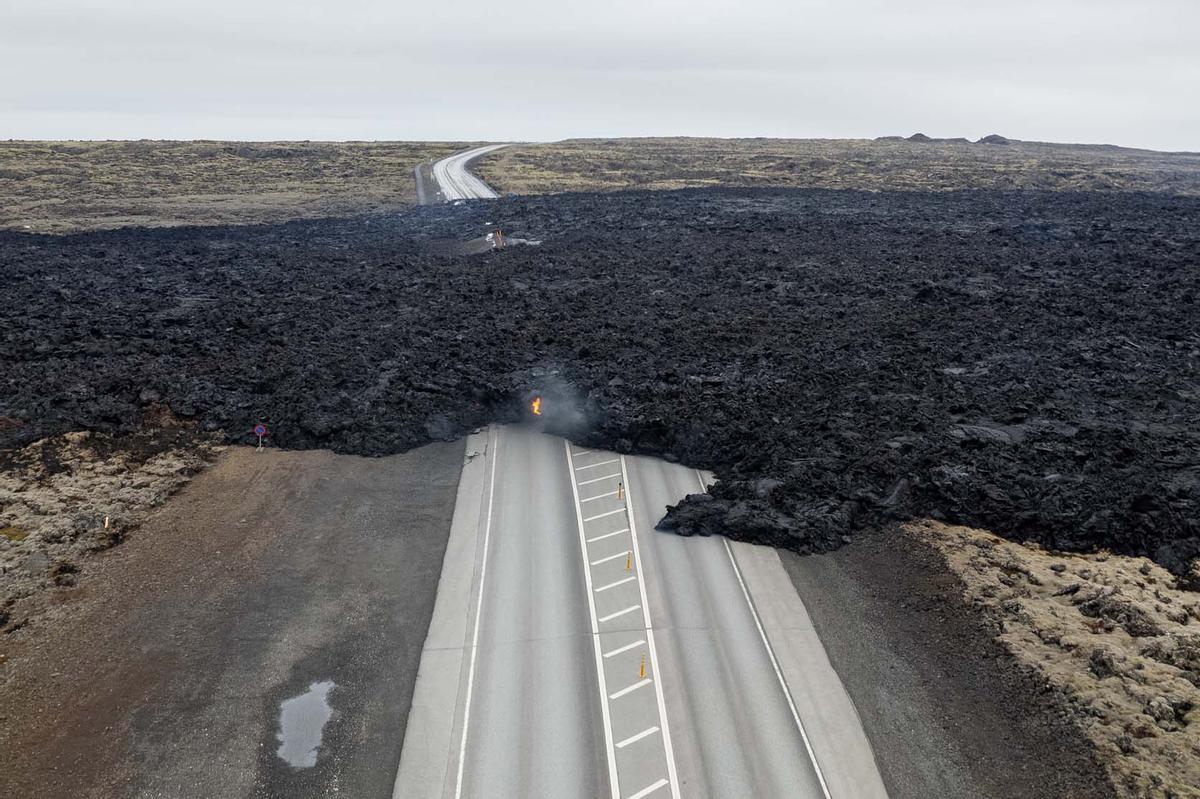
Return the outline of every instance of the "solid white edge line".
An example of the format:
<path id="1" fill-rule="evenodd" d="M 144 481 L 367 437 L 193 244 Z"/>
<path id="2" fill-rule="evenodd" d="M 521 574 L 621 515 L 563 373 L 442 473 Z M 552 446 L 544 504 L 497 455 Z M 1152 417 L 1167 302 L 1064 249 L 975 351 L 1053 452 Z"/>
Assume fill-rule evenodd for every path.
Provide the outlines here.
<path id="1" fill-rule="evenodd" d="M 610 783 L 611 799 L 620 799 L 620 792 L 610 714 L 608 705 L 606 681 L 603 664 L 599 631 L 591 580 L 590 568 L 587 564 L 588 553 L 583 520 L 578 490 L 575 480 L 575 470 L 569 442 L 563 441 L 566 453 L 579 535 L 589 611 L 592 630 L 592 637 L 599 688 Z"/>
<path id="2" fill-rule="evenodd" d="M 659 726 L 652 726 L 625 739 L 616 744 L 617 748 L 623 748 L 649 736 L 660 730 Z"/>
<path id="3" fill-rule="evenodd" d="M 627 798 L 628 799 L 642 799 L 665 785 L 669 784 L 667 779 L 661 779 Z"/>
<path id="4" fill-rule="evenodd" d="M 832 799 L 826 782 L 800 717 L 794 701 L 781 670 L 736 561 L 728 538 L 721 537 L 735 574 L 777 677 L 805 746 L 809 758 L 817 777 L 825 799 Z M 697 470 L 701 485 L 707 491 L 702 474 Z"/>
<path id="5" fill-rule="evenodd" d="M 495 430 L 495 441 L 492 451 L 492 466 L 489 484 L 488 506 L 483 545 L 482 562 L 480 568 L 479 591 L 473 632 L 466 694 L 463 715 L 463 720 L 455 792 L 456 799 L 461 797 L 464 776 L 466 747 L 468 738 L 469 720 L 477 655 L 480 624 L 489 548 L 493 509 L 495 476 L 498 463 L 500 432 Z"/>
<path id="6" fill-rule="evenodd" d="M 663 681 L 658 662 L 644 576 L 634 517 L 632 496 L 625 457 L 621 454 L 620 460 L 624 485 L 626 489 L 626 508 L 637 572 L 642 579 L 638 580 L 642 603 L 649 652 L 657 701 L 662 727 L 662 737 L 666 758 L 671 792 L 673 799 L 680 799 L 679 786 L 662 685 Z"/>
<path id="7" fill-rule="evenodd" d="M 609 658 L 633 649 L 646 643 L 644 639 L 640 639 L 636 641 L 603 654 L 603 658 Z"/>

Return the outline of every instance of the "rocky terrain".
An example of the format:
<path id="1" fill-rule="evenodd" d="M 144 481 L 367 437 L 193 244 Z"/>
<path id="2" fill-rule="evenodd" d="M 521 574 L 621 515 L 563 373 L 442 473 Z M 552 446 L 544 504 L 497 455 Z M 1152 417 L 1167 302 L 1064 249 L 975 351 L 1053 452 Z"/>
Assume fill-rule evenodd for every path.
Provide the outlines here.
<path id="1" fill-rule="evenodd" d="M 0 452 L 0 634 L 8 635 L 20 631 L 54 606 L 49 597 L 52 589 L 74 587 L 86 556 L 119 544 L 127 533 L 138 526 L 148 511 L 160 505 L 205 466 L 214 453 L 211 436 L 197 435 L 190 425 L 182 425 L 158 408 L 146 411 L 141 429 L 126 435 L 79 431 L 43 439 L 22 448 Z"/>
<path id="2" fill-rule="evenodd" d="M 168 226 L 186 224 L 242 224 L 398 210 L 417 202 L 412 170 L 419 164 L 440 159 L 466 146 L 458 142 L 259 142 L 143 141 L 0 141 L 0 228 L 58 233 L 129 226 Z"/>
<path id="3" fill-rule="evenodd" d="M 925 522 L 911 525 L 908 532 L 933 546 L 962 581 L 964 597 L 991 619 L 998 639 L 1023 667 L 1039 675 L 1046 685 L 1062 694 L 1077 726 L 1092 740 L 1120 796 L 1160 799 L 1200 798 L 1200 624 L 1200 594 L 1179 590 L 1176 577 L 1146 559 L 1104 554 L 1065 554 L 1013 543 L 983 531 Z"/>
<path id="4" fill-rule="evenodd" d="M 130 431 L 158 403 L 231 441 L 252 442 L 251 427 L 265 420 L 271 445 L 379 455 L 454 436 L 486 421 L 522 419 L 530 393 L 542 393 L 552 428 L 589 443 L 663 455 L 715 470 L 722 480 L 711 498 L 689 500 L 664 523 L 685 533 L 726 530 L 802 552 L 828 550 L 864 526 L 888 519 L 924 517 L 977 526 L 1058 549 L 1145 555 L 1182 576 L 1200 552 L 1200 273 L 1200 200 L 1166 195 L 1026 192 L 873 193 L 785 190 L 697 190 L 509 199 L 413 210 L 403 215 L 295 222 L 276 226 L 116 231 L 55 238 L 11 233 L 0 236 L 0 273 L 9 301 L 0 311 L 0 445 L 11 448 L 66 431 Z M 464 256 L 444 242 L 471 240 L 493 229 L 542 243 Z"/>
<path id="5" fill-rule="evenodd" d="M 1168 153 L 1111 146 L 1028 142 L 991 134 L 975 142 L 915 134 L 909 137 L 891 136 L 872 140 L 832 139 L 755 139 L 669 138 L 578 139 L 551 143 L 517 144 L 481 158 L 475 168 L 497 190 L 519 194 L 726 186 L 935 191 L 970 189 L 1029 189 L 1067 191 L 1151 191 L 1200 196 L 1200 153 Z"/>

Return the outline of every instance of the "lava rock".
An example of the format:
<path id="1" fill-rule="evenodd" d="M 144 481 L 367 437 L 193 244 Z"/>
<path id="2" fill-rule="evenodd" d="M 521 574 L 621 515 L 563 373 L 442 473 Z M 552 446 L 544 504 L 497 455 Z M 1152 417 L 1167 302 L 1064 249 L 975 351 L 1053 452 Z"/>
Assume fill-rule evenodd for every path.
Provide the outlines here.
<path id="1" fill-rule="evenodd" d="M 570 194 L 422 207 L 402 214 L 242 227 L 131 229 L 62 237 L 0 232 L 0 450 L 68 430 L 133 431 L 159 404 L 244 444 L 256 421 L 269 421 L 271 445 L 387 455 L 492 423 L 527 420 L 531 391 L 546 397 L 545 428 L 587 445 L 670 457 L 719 475 L 710 498 L 691 497 L 669 512 L 663 524 L 686 534 L 724 534 L 809 552 L 835 548 L 857 529 L 897 519 L 931 516 L 1062 549 L 1145 555 L 1184 575 L 1200 553 L 1200 304 L 1179 300 L 1200 295 L 1200 199 L 1161 194 L 970 191 L 937 193 L 706 188 L 662 193 Z M 542 245 L 470 254 L 437 243 L 477 237 L 485 221 Z"/>

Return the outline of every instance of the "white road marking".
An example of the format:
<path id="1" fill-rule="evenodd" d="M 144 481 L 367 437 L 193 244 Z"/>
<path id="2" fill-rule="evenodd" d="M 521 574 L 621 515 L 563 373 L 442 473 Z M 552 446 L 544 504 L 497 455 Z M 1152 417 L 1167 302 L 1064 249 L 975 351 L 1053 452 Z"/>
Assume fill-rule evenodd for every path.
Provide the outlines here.
<path id="1" fill-rule="evenodd" d="M 652 726 L 617 743 L 616 747 L 620 749 L 645 738 L 659 731 L 659 726 Z"/>
<path id="2" fill-rule="evenodd" d="M 635 605 L 605 616 L 598 619 L 599 622 L 606 622 L 619 617 L 638 610 L 643 606 L 640 605 Z"/>
<path id="3" fill-rule="evenodd" d="M 466 696 L 464 706 L 463 723 L 455 792 L 456 799 L 460 799 L 462 793 L 471 704 L 478 646 L 480 624 L 492 519 L 495 477 L 499 451 L 500 433 L 496 431 L 495 444 L 492 450 L 492 467 L 489 483 L 488 508 L 483 545 L 483 557 L 480 569 L 479 590 L 471 648 Z"/>
<path id="4" fill-rule="evenodd" d="M 661 679 L 656 679 L 654 683 L 659 714 L 662 724 L 662 737 L 668 770 L 668 776 L 673 799 L 680 799 L 679 784 L 670 733 Z M 652 672 L 659 678 L 662 673 L 659 666 L 644 580 L 639 580 L 640 590 Z M 636 527 L 632 511 L 633 499 L 627 488 L 626 502 L 630 510 L 629 519 L 632 547 L 636 563 L 637 575 L 645 574 L 640 557 Z M 620 456 L 623 483 L 626 487 L 630 485 L 624 456 Z"/>
<path id="5" fill-rule="evenodd" d="M 639 639 L 639 640 L 611 651 L 604 653 L 603 657 L 608 658 L 629 651 L 642 645 L 645 643 L 644 639 Z"/>
<path id="6" fill-rule="evenodd" d="M 595 566 L 607 562 L 623 557 L 631 557 L 631 551 L 622 551 L 612 555 L 589 562 L 591 566 Z"/>
<path id="7" fill-rule="evenodd" d="M 575 468 L 574 471 L 580 471 L 593 468 L 600 466 L 618 462 L 619 458 L 611 459 Z"/>
<path id="8" fill-rule="evenodd" d="M 618 491 L 614 489 L 614 491 L 582 499 L 581 502 L 590 502 L 598 500 L 603 498 L 610 497 L 618 495 Z"/>
<path id="9" fill-rule="evenodd" d="M 636 575 L 634 575 L 617 581 L 595 589 L 595 593 L 600 593 L 619 586 L 628 583 L 637 579 Z"/>
<path id="10" fill-rule="evenodd" d="M 585 522 L 589 522 L 610 516 L 625 512 L 626 508 L 622 507 L 617 509 L 599 514 L 590 517 L 586 517 L 582 520 Z"/>
<path id="11" fill-rule="evenodd" d="M 601 695 L 601 705 L 610 787 L 612 799 L 620 799 L 619 779 L 617 769 L 609 707 L 606 696 L 607 689 L 602 658 L 599 628 L 592 587 L 590 568 L 584 568 L 587 599 L 588 603 L 599 691 Z M 586 562 L 587 556 L 587 543 L 575 475 L 574 463 L 569 443 L 564 440 L 564 445 L 566 452 L 581 547 L 581 554 Z"/>
<path id="12" fill-rule="evenodd" d="M 723 538 L 723 543 L 737 579 L 755 622 L 758 631 L 773 667 L 805 746 L 809 758 L 819 782 L 824 799 L 832 799 L 826 782 L 806 732 L 791 694 L 768 639 L 741 573 L 727 538 Z M 702 489 L 707 491 L 703 475 L 697 471 Z"/>
<path id="13" fill-rule="evenodd" d="M 629 532 L 629 528 L 621 528 L 623 529 L 587 539 L 587 543 L 592 543 L 625 533 Z"/>
<path id="14" fill-rule="evenodd" d="M 615 474 L 606 475 L 602 477 L 590 479 L 585 481 L 581 481 L 576 484 L 582 487 L 582 486 L 610 479 L 617 477 L 621 477 L 621 473 L 613 473 Z"/>
<path id="15" fill-rule="evenodd" d="M 661 779 L 660 780 L 627 798 L 628 799 L 642 799 L 662 787 L 669 784 L 667 779 Z"/>
<path id="16" fill-rule="evenodd" d="M 645 678 L 627 687 L 609 695 L 609 700 L 614 700 L 630 693 L 640 688 L 650 684 L 653 681 L 649 678 Z"/>

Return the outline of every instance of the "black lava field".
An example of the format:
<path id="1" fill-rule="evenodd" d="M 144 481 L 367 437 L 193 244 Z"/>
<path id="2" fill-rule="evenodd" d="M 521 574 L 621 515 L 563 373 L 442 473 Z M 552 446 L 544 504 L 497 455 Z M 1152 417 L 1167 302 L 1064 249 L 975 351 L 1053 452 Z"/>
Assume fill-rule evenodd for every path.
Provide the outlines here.
<path id="1" fill-rule="evenodd" d="M 235 441 L 253 443 L 252 426 L 263 420 L 272 445 L 380 455 L 451 437 L 488 422 L 529 420 L 527 402 L 535 392 L 545 396 L 541 425 L 585 443 L 660 455 L 715 470 L 721 480 L 711 497 L 692 497 L 663 521 L 681 533 L 723 532 L 807 552 L 830 550 L 856 531 L 894 519 L 931 516 L 1065 549 L 1110 549 L 1149 556 L 1180 572 L 1200 548 L 1200 200 L 1162 195 L 989 192 L 925 194 L 776 190 L 693 190 L 680 192 L 534 197 L 416 209 L 402 216 L 297 222 L 278 226 L 117 231 L 60 238 L 0 233 L 0 446 L 11 447 L 69 429 L 134 430 L 146 410 L 163 406 Z M 543 243 L 469 255 L 453 245 L 494 228 Z"/>

